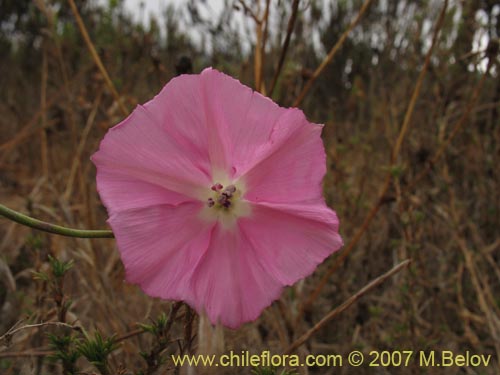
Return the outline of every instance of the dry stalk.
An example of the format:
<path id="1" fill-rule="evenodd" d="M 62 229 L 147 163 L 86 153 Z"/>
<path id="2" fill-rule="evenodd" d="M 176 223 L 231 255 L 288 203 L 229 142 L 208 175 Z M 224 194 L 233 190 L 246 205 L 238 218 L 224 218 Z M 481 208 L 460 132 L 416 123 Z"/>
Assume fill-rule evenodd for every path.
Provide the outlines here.
<path id="1" fill-rule="evenodd" d="M 292 7 L 292 12 L 288 24 L 287 29 L 287 33 L 283 45 L 274 77 L 273 78 L 269 91 L 269 97 L 272 97 L 275 88 L 283 66 L 284 62 L 286 56 L 296 20 L 298 12 L 298 7 L 301 0 L 294 0 Z"/>
<path id="2" fill-rule="evenodd" d="M 98 92 L 91 111 L 87 119 L 85 127 L 83 131 L 71 165 L 70 173 L 66 187 L 63 197 L 68 202 L 73 190 L 74 181 L 77 172 L 80 165 L 80 159 L 85 147 L 88 136 L 92 127 L 95 122 L 95 118 L 101 101 L 102 95 L 102 90 Z"/>
<path id="3" fill-rule="evenodd" d="M 119 94 L 109 76 L 109 75 L 102 62 L 89 35 L 84 23 L 76 6 L 73 0 L 68 0 L 70 6 L 74 15 L 79 28 L 82 35 L 92 57 L 94 61 L 102 75 L 108 88 L 111 92 L 121 111 L 124 116 L 126 116 L 129 114 L 129 110 L 125 107 Z"/>
<path id="4" fill-rule="evenodd" d="M 476 293 L 478 305 L 484 316 L 493 341 L 498 358 L 500 358 L 500 312 L 499 312 L 489 284 L 478 271 L 472 250 L 470 250 L 462 236 L 455 229 L 453 236 L 461 251 L 465 261 L 465 267 L 469 274 L 471 282 Z M 465 221 L 457 211 L 455 199 L 455 194 L 450 187 L 450 213 L 454 223 L 454 227 L 459 228 L 459 223 Z"/>
<path id="5" fill-rule="evenodd" d="M 309 91 L 313 84 L 326 67 L 333 59 L 336 54 L 340 49 L 345 41 L 352 30 L 359 22 L 373 0 L 365 0 L 358 14 L 341 36 L 339 39 L 322 62 L 317 68 L 300 93 L 292 105 L 292 107 L 298 107 L 302 102 L 306 95 Z"/>
<path id="6" fill-rule="evenodd" d="M 47 178 L 49 175 L 49 162 L 48 149 L 46 128 L 47 126 L 47 111 L 45 110 L 41 115 L 41 126 L 39 131 L 40 139 L 41 162 L 42 168 L 42 175 Z M 46 45 L 44 44 L 42 55 L 41 83 L 41 87 L 40 104 L 41 108 L 46 108 L 47 96 L 48 67 L 47 53 L 46 49 Z"/>
<path id="7" fill-rule="evenodd" d="M 0 342 L 4 341 L 8 342 L 11 340 L 12 336 L 16 334 L 16 333 L 26 329 L 38 328 L 51 325 L 56 326 L 65 327 L 73 329 L 79 330 L 80 328 L 76 326 L 62 322 L 56 321 L 50 321 L 48 322 L 43 322 L 35 324 L 30 324 L 17 327 L 15 326 L 0 337 Z"/>
<path id="8" fill-rule="evenodd" d="M 382 275 L 378 277 L 365 286 L 339 306 L 325 316 L 309 330 L 295 341 L 285 350 L 284 354 L 289 354 L 306 342 L 327 323 L 348 308 L 363 296 L 395 274 L 399 272 L 410 264 L 411 260 L 407 259 Z"/>
<path id="9" fill-rule="evenodd" d="M 65 93 L 65 87 L 74 85 L 76 83 L 83 77 L 84 77 L 90 68 L 90 66 L 81 69 L 81 71 L 66 85 L 47 101 L 45 107 L 41 107 L 33 116 L 16 134 L 13 138 L 0 145 L 0 150 L 3 154 L 0 158 L 0 163 L 3 163 L 12 150 L 17 146 L 38 132 L 40 126 L 36 126 L 42 115 L 50 108 L 58 102 Z M 51 125 L 50 121 L 46 126 L 47 127 Z"/>
<path id="10" fill-rule="evenodd" d="M 265 90 L 262 80 L 264 61 L 266 38 L 267 40 L 268 26 L 268 22 L 270 7 L 270 0 L 266 0 L 266 4 L 264 13 L 261 17 L 260 10 L 260 1 L 256 1 L 257 7 L 257 14 L 248 6 L 244 0 L 239 0 L 239 4 L 243 7 L 245 14 L 248 14 L 255 21 L 256 39 L 254 58 L 254 68 L 255 90 L 263 94 Z"/>
<path id="11" fill-rule="evenodd" d="M 365 218 L 361 226 L 344 250 L 340 254 L 321 279 L 311 295 L 301 307 L 298 312 L 297 321 L 302 315 L 314 302 L 318 297 L 330 278 L 344 261 L 354 248 L 367 229 L 385 201 L 385 197 L 392 180 L 391 168 L 389 168 L 375 203 Z M 424 64 L 420 73 L 403 121 L 396 143 L 391 153 L 391 167 L 393 166 L 399 154 L 404 137 L 408 130 L 417 99 L 419 96 L 423 80 L 426 74 L 432 53 L 437 41 L 439 32 L 443 24 L 448 4 L 448 0 L 446 0 L 441 11 L 434 30 L 431 46 L 427 52 Z"/>
<path id="12" fill-rule="evenodd" d="M 405 193 L 410 191 L 428 174 L 439 159 L 440 159 L 455 137 L 463 127 L 470 115 L 479 97 L 494 60 L 490 58 L 487 68 L 480 80 L 474 89 L 471 97 L 468 102 L 465 110 L 459 120 L 455 124 L 449 136 L 441 145 L 435 153 L 426 164 L 425 168 L 408 184 L 404 190 Z"/>
<path id="13" fill-rule="evenodd" d="M 61 45 L 56 30 L 56 17 L 53 10 L 45 5 L 44 0 L 37 0 L 36 2 L 38 6 L 47 19 L 50 28 L 51 36 L 53 40 L 57 59 L 61 72 L 64 84 L 64 88 L 68 102 L 67 110 L 68 114 L 68 120 L 71 132 L 71 139 L 73 147 L 76 147 L 76 132 L 77 128 L 74 113 L 71 106 L 73 96 L 67 84 L 69 81 L 69 76 L 66 61 L 63 56 Z"/>
<path id="14" fill-rule="evenodd" d="M 10 358 L 29 357 L 42 357 L 52 355 L 56 352 L 55 351 L 49 350 L 27 350 L 29 351 L 8 352 L 0 352 L 0 358 Z"/>

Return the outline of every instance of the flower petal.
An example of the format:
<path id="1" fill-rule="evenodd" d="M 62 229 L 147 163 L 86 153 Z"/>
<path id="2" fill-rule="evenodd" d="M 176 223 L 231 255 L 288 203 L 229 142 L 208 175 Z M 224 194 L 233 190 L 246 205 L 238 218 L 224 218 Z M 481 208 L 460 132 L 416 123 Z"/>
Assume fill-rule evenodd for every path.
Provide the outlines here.
<path id="1" fill-rule="evenodd" d="M 139 208 L 143 208 L 156 205 L 167 204 L 178 204 L 184 202 L 194 200 L 185 195 L 168 190 L 156 184 L 142 181 L 133 176 L 130 176 L 124 173 L 119 169 L 100 167 L 97 170 L 97 189 L 102 201 L 106 207 L 110 216 L 117 212 Z"/>
<path id="2" fill-rule="evenodd" d="M 253 160 L 257 149 L 265 145 L 278 118 L 285 113 L 286 109 L 280 107 L 270 99 L 241 84 L 238 80 L 212 69 L 205 69 L 201 74 L 207 124 L 213 134 L 214 151 L 217 150 L 218 156 L 212 158 L 213 165 L 217 168 L 222 169 L 231 177 L 240 170 L 247 169 Z"/>
<path id="3" fill-rule="evenodd" d="M 343 243 L 338 231 L 338 220 L 335 213 L 320 200 L 315 203 L 299 204 L 284 204 L 264 203 L 252 205 L 252 217 L 241 218 L 239 224 L 242 232 L 255 250 L 257 257 L 267 273 L 284 285 L 292 285 L 297 281 L 311 274 L 318 265 L 326 258 L 341 247 Z"/>
<path id="4" fill-rule="evenodd" d="M 168 135 L 172 139 L 182 148 L 183 152 L 190 154 L 196 160 L 199 169 L 203 170 L 206 174 L 210 173 L 210 164 L 208 139 L 209 129 L 206 123 L 206 117 L 204 107 L 204 100 L 202 94 L 200 75 L 181 75 L 170 80 L 161 91 L 158 95 L 144 105 L 144 106 L 159 125 Z"/>
<path id="5" fill-rule="evenodd" d="M 257 259 L 257 255 L 251 245 L 241 234 L 237 226 L 231 230 L 225 229 L 218 223 L 213 231 L 209 247 L 192 276 L 191 285 L 194 293 L 190 302 L 199 311 L 204 310 L 213 324 L 219 322 L 228 327 L 233 328 L 239 327 L 242 323 L 254 320 L 259 316 L 263 309 L 271 304 L 274 300 L 278 298 L 283 286 L 268 274 Z"/>
<path id="6" fill-rule="evenodd" d="M 171 203 L 175 204 L 193 197 L 198 197 L 201 189 L 205 189 L 210 183 L 210 179 L 197 155 L 187 152 L 165 132 L 143 107 L 138 106 L 129 117 L 116 126 L 110 129 L 101 143 L 98 151 L 91 158 L 97 168 L 97 183 L 101 198 L 111 214 L 117 211 L 153 204 Z"/>
<path id="7" fill-rule="evenodd" d="M 126 270 L 127 281 L 138 284 L 149 295 L 166 299 L 188 300 L 192 293 L 189 287 L 189 280 L 196 265 L 202 257 L 209 245 L 211 229 L 214 225 L 197 218 L 202 203 L 188 202 L 177 206 L 169 205 L 161 205 L 116 213 L 110 217 L 109 222 L 116 237 L 119 251 Z"/>
<path id="8" fill-rule="evenodd" d="M 308 122 L 302 111 L 295 109 L 289 109 L 276 123 L 267 145 L 254 159 L 255 163 L 250 170 L 244 172 L 242 177 L 247 189 L 245 199 L 254 202 L 301 202 L 322 198 L 322 180 L 326 172 L 326 157 L 323 144 L 320 136 L 322 126 Z"/>

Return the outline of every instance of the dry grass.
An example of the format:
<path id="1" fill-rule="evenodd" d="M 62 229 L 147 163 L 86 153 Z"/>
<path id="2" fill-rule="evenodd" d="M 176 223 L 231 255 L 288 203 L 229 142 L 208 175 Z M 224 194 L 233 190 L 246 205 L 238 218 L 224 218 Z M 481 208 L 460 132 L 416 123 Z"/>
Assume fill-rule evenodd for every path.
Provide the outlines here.
<path id="1" fill-rule="evenodd" d="M 174 341 L 164 353 L 179 351 L 195 352 L 199 345 L 208 350 L 269 350 L 280 354 L 291 348 L 297 353 L 347 354 L 356 348 L 366 353 L 372 350 L 448 350 L 494 356 L 488 368 L 420 368 L 415 360 L 408 368 L 325 368 L 297 368 L 300 374 L 470 373 L 497 374 L 500 370 L 500 240 L 498 234 L 500 219 L 500 143 L 498 57 L 492 52 L 487 74 L 462 68 L 477 61 L 478 55 L 466 56 L 455 64 L 433 62 L 420 82 L 417 78 L 426 57 L 410 53 L 405 55 L 406 70 L 380 64 L 359 73 L 350 90 L 338 95 L 328 91 L 334 70 L 316 71 L 312 77 L 321 76 L 302 103 L 310 120 L 327 123 L 323 135 L 329 161 L 324 196 L 341 218 L 341 231 L 349 250 L 324 262 L 312 276 L 286 291 L 258 320 L 236 331 L 212 329 L 183 306 L 174 308 L 177 317 L 169 336 Z M 106 228 L 106 213 L 95 190 L 95 170 L 89 159 L 107 130 L 123 118 L 123 110 L 152 97 L 175 73 L 176 60 L 192 47 L 181 45 L 158 58 L 155 54 L 154 34 L 123 31 L 124 39 L 109 41 L 102 37 L 96 49 L 103 63 L 97 68 L 76 27 L 73 37 L 61 38 L 48 20 L 38 36 L 43 40 L 38 51 L 24 52 L 0 67 L 2 79 L 0 153 L 0 202 L 14 209 L 51 222 L 78 228 Z M 98 331 L 105 337 L 115 336 L 117 346 L 108 359 L 111 374 L 125 374 L 153 370 L 139 354 L 158 351 L 158 341 L 138 327 L 170 310 L 172 303 L 149 298 L 136 287 L 125 283 L 123 269 L 114 239 L 78 239 L 54 236 L 3 220 L 0 224 L 0 336 L 9 331 L 0 344 L 0 372 L 7 374 L 61 374 L 61 362 L 49 362 L 47 333 L 83 335 Z M 322 65 L 309 66 L 300 41 L 292 43 L 274 96 L 282 103 L 289 104 L 310 87 L 301 82 L 308 72 L 292 67 L 300 63 L 312 69 Z M 243 82 L 253 82 L 254 72 L 261 91 L 274 80 L 273 64 L 282 53 L 280 43 L 230 66 Z M 74 264 L 60 286 L 34 279 L 33 272 L 49 272 L 49 255 Z M 368 291 L 362 288 L 408 258 L 412 265 Z M 261 8 L 259 47 L 265 45 L 265 7 Z M 410 118 L 405 119 L 416 84 L 421 83 Z M 96 372 L 86 359 L 79 359 L 78 366 L 85 374 Z M 449 50 L 441 46 L 432 54 L 442 62 Z M 194 58 L 196 72 L 209 62 L 207 57 Z M 169 361 L 157 373 L 176 373 Z M 337 316 L 336 308 L 351 299 L 353 303 Z M 225 70 L 225 65 L 212 56 L 211 64 Z M 96 26 L 90 18 L 82 17 L 89 30 Z M 323 318 L 335 315 L 334 319 L 315 327 Z M 363 298 L 349 299 L 361 289 Z M 50 9 L 40 12 L 50 21 Z M 191 347 L 187 341 L 199 331 Z M 60 322 L 71 326 L 48 324 L 42 322 Z M 65 300 L 73 302 L 65 311 Z M 213 339 L 212 349 L 206 346 Z"/>

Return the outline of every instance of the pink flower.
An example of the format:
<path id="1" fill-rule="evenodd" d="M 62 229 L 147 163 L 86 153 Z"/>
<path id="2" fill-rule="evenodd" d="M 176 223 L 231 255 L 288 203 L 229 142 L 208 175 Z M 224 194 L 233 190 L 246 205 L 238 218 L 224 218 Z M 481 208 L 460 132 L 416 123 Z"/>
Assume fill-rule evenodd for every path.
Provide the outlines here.
<path id="1" fill-rule="evenodd" d="M 342 246 L 336 213 L 326 206 L 322 194 L 322 180 L 325 173 L 325 153 L 320 135 L 322 126 L 308 122 L 301 110 L 281 108 L 271 100 L 243 85 L 238 81 L 213 69 L 207 69 L 198 75 L 185 75 L 172 79 L 156 97 L 143 106 L 138 106 L 129 117 L 108 132 L 92 158 L 97 168 L 97 185 L 100 196 L 109 213 L 109 222 L 115 235 L 129 282 L 139 284 L 148 295 L 173 300 L 183 300 L 199 312 L 205 311 L 212 322 L 235 328 L 258 317 L 264 309 L 280 296 L 282 289 L 311 274 L 324 259 Z"/>

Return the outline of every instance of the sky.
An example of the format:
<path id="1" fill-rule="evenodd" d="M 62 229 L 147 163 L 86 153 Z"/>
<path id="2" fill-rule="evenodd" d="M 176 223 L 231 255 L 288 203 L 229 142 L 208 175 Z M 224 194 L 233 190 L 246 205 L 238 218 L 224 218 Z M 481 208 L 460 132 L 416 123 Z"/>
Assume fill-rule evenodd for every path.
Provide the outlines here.
<path id="1" fill-rule="evenodd" d="M 188 1 L 186 0 L 123 0 L 123 5 L 126 12 L 132 15 L 134 20 L 143 24 L 147 27 L 149 25 L 149 21 L 152 15 L 156 17 L 159 21 L 160 30 L 165 34 L 164 24 L 161 20 L 166 8 L 171 5 L 178 9 L 186 9 Z M 202 17 L 207 19 L 213 14 L 218 14 L 222 11 L 224 4 L 224 0 L 207 0 L 203 6 L 199 6 L 198 9 Z M 196 30 L 189 33 L 194 43 L 200 45 L 202 38 L 198 30 Z M 234 22 L 244 23 L 242 14 L 236 14 Z M 100 4 L 105 4 L 109 3 L 109 0 L 94 0 Z M 183 29 L 184 23 L 180 21 L 179 26 L 182 31 Z M 240 29 L 243 37 L 243 26 Z M 247 48 L 251 48 L 248 44 Z"/>
<path id="2" fill-rule="evenodd" d="M 161 18 L 167 6 L 172 5 L 177 8 L 185 8 L 187 4 L 188 0 L 123 0 L 124 6 L 127 12 L 131 14 L 136 21 L 148 25 L 151 15 L 155 15 L 157 18 Z M 200 13 L 202 17 L 207 18 L 210 16 L 210 12 L 217 14 L 221 11 L 224 5 L 224 0 L 207 0 L 205 6 L 199 7 Z M 481 35 L 476 35 L 474 42 L 473 51 L 481 51 L 485 49 L 488 43 L 488 38 L 484 33 Z M 242 12 L 235 12 L 236 19 L 232 21 L 241 24 L 245 21 Z M 483 24 L 486 23 L 485 16 L 479 12 L 476 16 L 476 21 Z M 191 34 L 194 43 L 199 43 L 201 40 L 201 35 Z M 486 65 L 486 58 L 478 65 L 484 69 Z M 244 28 L 240 26 L 240 31 L 244 40 L 245 35 Z M 98 3 L 105 4 L 110 0 L 96 0 Z M 493 13 L 500 12 L 500 6 L 496 6 Z M 319 40 L 314 40 L 316 49 L 320 45 Z M 327 51 L 317 51 L 321 54 L 326 54 Z M 430 21 L 428 27 L 432 27 Z M 161 28 L 162 22 L 159 23 Z M 182 29 L 182 21 L 180 25 Z M 459 19 L 454 21 L 459 21 Z"/>

